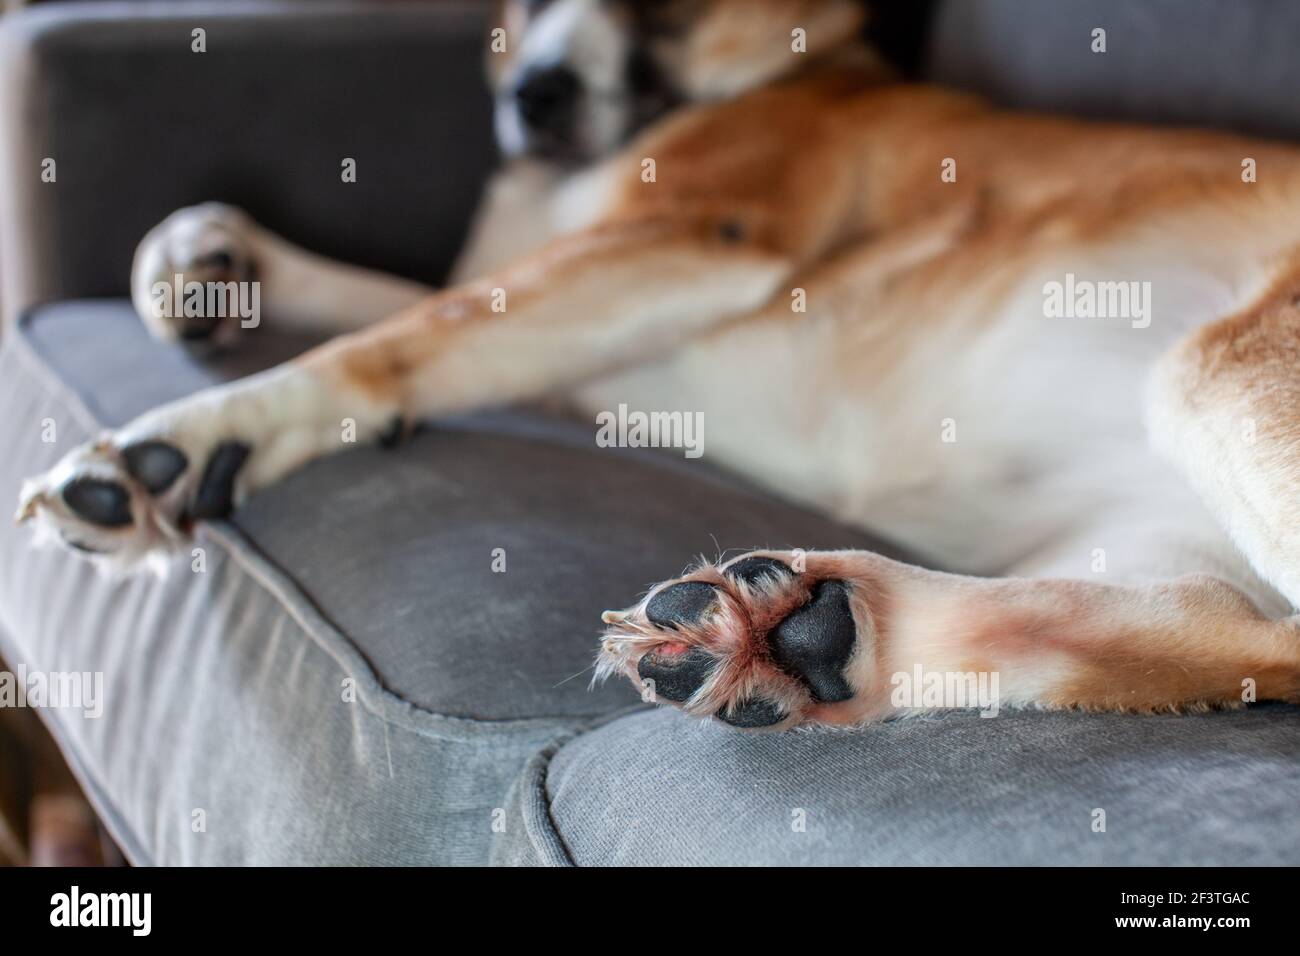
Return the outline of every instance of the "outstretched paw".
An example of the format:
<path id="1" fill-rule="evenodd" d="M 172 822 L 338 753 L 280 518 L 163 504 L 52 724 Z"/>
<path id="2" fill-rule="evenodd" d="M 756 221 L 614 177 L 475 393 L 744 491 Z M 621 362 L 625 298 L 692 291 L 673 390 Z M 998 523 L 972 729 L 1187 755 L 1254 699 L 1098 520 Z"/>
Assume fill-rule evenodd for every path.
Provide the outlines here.
<path id="1" fill-rule="evenodd" d="M 806 723 L 855 723 L 860 711 L 854 704 L 870 671 L 874 632 L 864 593 L 846 576 L 844 563 L 834 552 L 794 556 L 779 552 L 755 552 L 716 567 L 705 567 L 655 588 L 636 606 L 624 612 L 606 612 L 603 619 L 609 625 L 596 666 L 598 679 L 620 672 L 634 682 L 648 699 L 669 702 L 697 716 L 712 716 L 736 727 L 751 729 L 784 729 Z"/>
<path id="2" fill-rule="evenodd" d="M 132 301 L 137 313 L 154 335 L 164 340 L 228 342 L 236 336 L 241 316 L 230 308 L 209 309 L 208 284 L 218 283 L 224 297 L 219 304 L 229 307 L 228 284 L 251 283 L 257 276 L 254 234 L 256 228 L 251 219 L 239 209 L 222 203 L 210 202 L 176 211 L 147 234 L 138 247 L 132 269 Z M 175 307 L 178 300 L 183 304 L 191 283 L 200 283 L 205 290 L 201 314 L 191 314 L 197 310 Z M 179 280 L 180 292 L 175 291 Z"/>
<path id="3" fill-rule="evenodd" d="M 46 473 L 24 482 L 15 520 L 34 523 L 39 540 L 53 540 L 123 567 L 147 555 L 171 551 L 188 540 L 193 522 L 225 516 L 243 494 L 240 479 L 251 449 L 244 443 L 179 429 L 148 437 L 118 432 L 77 448 Z"/>

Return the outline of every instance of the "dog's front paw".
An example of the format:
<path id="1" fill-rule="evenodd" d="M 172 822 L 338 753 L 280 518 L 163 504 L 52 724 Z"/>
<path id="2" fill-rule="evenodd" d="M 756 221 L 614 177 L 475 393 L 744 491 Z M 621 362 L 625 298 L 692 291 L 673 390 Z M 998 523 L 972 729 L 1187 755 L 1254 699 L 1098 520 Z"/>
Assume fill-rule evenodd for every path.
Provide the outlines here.
<path id="1" fill-rule="evenodd" d="M 706 567 L 654 588 L 641 603 L 626 612 L 605 612 L 606 631 L 597 665 L 598 678 L 621 672 L 636 684 L 647 700 L 666 701 L 697 716 L 712 716 L 739 728 L 780 730 L 803 724 L 856 722 L 862 710 L 855 705 L 872 651 L 872 627 L 864 597 L 834 562 L 801 555 L 798 561 L 783 553 L 750 553 L 720 567 Z"/>
<path id="2" fill-rule="evenodd" d="M 227 344 L 236 336 L 243 313 L 248 307 L 250 283 L 256 281 L 258 265 L 255 247 L 256 226 L 244 212 L 226 204 L 211 202 L 178 210 L 153 229 L 144 237 L 135 255 L 131 278 L 132 302 L 137 313 L 152 333 L 163 340 L 208 341 Z"/>
<path id="3" fill-rule="evenodd" d="M 15 520 L 34 523 L 39 540 L 54 540 L 119 567 L 128 566 L 149 555 L 167 553 L 188 541 L 193 521 L 221 517 L 228 513 L 244 492 L 240 479 L 250 455 L 250 446 L 238 440 L 224 440 L 195 422 L 177 421 L 112 433 L 72 451 L 51 470 L 24 483 Z"/>

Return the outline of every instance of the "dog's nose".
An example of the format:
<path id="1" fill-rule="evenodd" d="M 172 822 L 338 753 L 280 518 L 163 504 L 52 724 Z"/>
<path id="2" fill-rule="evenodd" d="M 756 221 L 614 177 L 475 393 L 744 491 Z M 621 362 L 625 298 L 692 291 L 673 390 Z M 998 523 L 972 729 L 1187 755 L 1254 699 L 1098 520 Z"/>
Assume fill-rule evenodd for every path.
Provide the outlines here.
<path id="1" fill-rule="evenodd" d="M 569 67 L 562 65 L 531 70 L 522 77 L 514 92 L 520 117 L 526 126 L 534 130 L 557 134 L 565 133 L 572 121 L 581 85 L 578 75 Z"/>

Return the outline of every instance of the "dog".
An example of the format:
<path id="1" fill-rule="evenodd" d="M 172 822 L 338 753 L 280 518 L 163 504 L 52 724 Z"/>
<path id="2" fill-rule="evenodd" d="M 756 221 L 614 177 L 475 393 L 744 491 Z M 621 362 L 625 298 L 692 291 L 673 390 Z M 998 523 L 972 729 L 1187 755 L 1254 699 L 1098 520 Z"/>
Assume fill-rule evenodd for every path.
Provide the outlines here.
<path id="1" fill-rule="evenodd" d="M 1300 700 L 1300 223 L 1300 151 L 1229 135 L 1015 114 L 966 93 L 900 82 L 863 41 L 865 6 L 853 0 L 514 0 L 503 5 L 487 54 L 504 165 L 491 184 L 452 284 L 444 292 L 323 259 L 294 247 L 231 207 L 212 204 L 177 211 L 144 238 L 133 267 L 133 301 L 150 330 L 164 338 L 239 339 L 237 322 L 157 315 L 150 293 L 159 279 L 225 280 L 256 275 L 275 322 L 329 327 L 340 336 L 282 366 L 163 406 L 79 449 L 24 487 L 17 517 L 104 563 L 130 564 L 183 543 L 194 522 L 214 518 L 306 461 L 342 450 L 339 422 L 350 419 L 363 442 L 394 437 L 413 420 L 560 394 L 587 414 L 616 407 L 700 409 L 709 421 L 709 457 L 744 479 L 910 548 L 915 565 L 860 551 L 754 551 L 659 584 L 627 610 L 605 612 L 597 675 L 622 675 L 663 703 L 748 730 L 858 724 L 944 703 L 899 703 L 897 674 L 996 673 L 1003 705 L 1155 712 L 1206 709 L 1258 699 Z"/>

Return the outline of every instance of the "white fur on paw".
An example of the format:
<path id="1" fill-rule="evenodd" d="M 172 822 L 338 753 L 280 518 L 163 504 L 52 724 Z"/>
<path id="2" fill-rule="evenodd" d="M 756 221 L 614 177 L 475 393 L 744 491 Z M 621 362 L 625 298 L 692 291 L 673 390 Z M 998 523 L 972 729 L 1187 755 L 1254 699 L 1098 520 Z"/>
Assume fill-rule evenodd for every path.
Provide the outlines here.
<path id="1" fill-rule="evenodd" d="M 181 406 L 159 410 L 118 431 L 75 449 L 46 473 L 24 482 L 15 520 L 34 526 L 37 542 L 61 543 L 110 566 L 128 567 L 149 556 L 165 557 L 189 542 L 192 522 L 222 516 L 241 502 L 247 491 L 253 442 L 235 437 L 243 433 L 237 426 L 238 403 L 214 403 L 198 397 Z"/>
<path id="2" fill-rule="evenodd" d="M 173 506 L 172 495 L 184 495 L 184 482 L 178 480 L 168 493 L 155 497 L 128 473 L 120 450 L 109 437 L 79 447 L 44 474 L 27 480 L 21 490 L 16 520 L 33 526 L 36 544 L 63 544 L 89 556 L 99 564 L 125 569 L 151 555 L 163 556 L 181 546 L 189 537 L 176 521 L 181 509 Z M 77 497 L 70 493 L 79 483 L 93 500 L 95 493 L 107 500 L 96 514 L 100 520 L 89 520 L 74 507 Z"/>
<path id="3" fill-rule="evenodd" d="M 210 202 L 176 211 L 151 230 L 140 243 L 133 262 L 131 282 L 132 302 L 135 310 L 152 334 L 163 340 L 202 339 L 226 344 L 238 335 L 238 315 L 222 319 L 177 315 L 175 309 L 159 308 L 160 283 L 170 289 L 175 287 L 177 275 L 181 276 L 181 290 L 188 283 L 236 282 L 245 283 L 255 280 L 257 266 L 254 236 L 256 228 L 251 219 L 239 209 L 222 203 Z"/>

